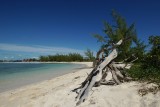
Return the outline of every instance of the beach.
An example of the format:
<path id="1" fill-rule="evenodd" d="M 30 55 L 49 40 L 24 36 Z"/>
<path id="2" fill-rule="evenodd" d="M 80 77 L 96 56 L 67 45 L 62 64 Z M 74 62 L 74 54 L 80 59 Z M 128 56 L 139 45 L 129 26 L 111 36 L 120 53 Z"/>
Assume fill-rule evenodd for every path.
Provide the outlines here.
<path id="1" fill-rule="evenodd" d="M 87 67 L 82 69 L 77 69 L 76 71 L 60 76 L 40 82 L 25 86 L 12 90 L 0 93 L 0 107 L 75 107 L 77 101 L 75 101 L 76 93 L 71 91 L 72 90 L 77 87 L 84 81 L 87 76 L 87 73 L 90 73 L 93 68 L 91 68 L 92 64 L 91 62 L 77 62 L 77 64 L 83 64 L 87 65 Z M 145 87 L 150 86 L 152 87 L 155 84 L 150 84 L 148 85 L 144 83 L 140 83 L 134 81 L 130 82 L 127 82 L 120 85 L 108 86 L 93 87 L 93 91 L 91 90 L 87 100 L 78 107 L 160 107 L 160 92 L 156 93 L 157 94 L 149 93 L 143 97 L 138 94 L 138 90 Z M 110 76 L 107 78 L 111 78 L 111 75 L 107 75 Z"/>
<path id="2" fill-rule="evenodd" d="M 18 62 L 6 62 L 4 63 L 0 63 L 0 93 L 6 91 L 18 88 L 23 86 L 40 82 L 46 80 L 69 73 L 76 71 L 78 69 L 83 68 L 87 65 L 81 64 L 76 64 L 68 62 L 69 63 L 65 62 L 20 62 L 22 63 Z"/>

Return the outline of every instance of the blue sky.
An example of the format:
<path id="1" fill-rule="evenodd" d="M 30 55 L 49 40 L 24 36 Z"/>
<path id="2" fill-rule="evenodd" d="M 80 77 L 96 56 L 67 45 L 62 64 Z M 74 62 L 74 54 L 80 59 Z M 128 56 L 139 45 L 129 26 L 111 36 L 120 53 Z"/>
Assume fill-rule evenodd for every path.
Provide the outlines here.
<path id="1" fill-rule="evenodd" d="M 95 38 L 92 37 L 92 34 L 98 33 L 103 35 L 102 28 L 103 30 L 103 21 L 106 20 L 112 23 L 111 10 L 114 9 L 119 12 L 122 16 L 126 18 L 128 24 L 135 23 L 138 36 L 138 38 L 142 40 L 147 43 L 148 36 L 153 35 L 160 35 L 160 19 L 160 5 L 159 7 L 160 1 L 158 0 L 103 0 L 0 0 L 0 59 L 19 59 L 37 57 L 41 55 L 47 55 L 59 53 L 64 54 L 71 52 L 77 52 L 84 55 L 84 51 L 88 48 L 95 52 L 98 51 L 100 45 Z"/>

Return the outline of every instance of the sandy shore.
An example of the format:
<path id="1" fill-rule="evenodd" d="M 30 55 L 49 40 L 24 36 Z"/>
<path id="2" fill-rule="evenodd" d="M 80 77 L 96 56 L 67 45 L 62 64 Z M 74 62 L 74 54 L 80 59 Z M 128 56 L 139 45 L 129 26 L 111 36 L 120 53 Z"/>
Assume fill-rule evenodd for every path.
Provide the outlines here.
<path id="1" fill-rule="evenodd" d="M 88 66 L 89 67 L 84 69 L 80 69 L 75 72 L 67 74 L 48 80 L 44 81 L 40 83 L 29 85 L 18 89 L 0 93 L 0 107 L 75 107 L 76 103 L 75 99 L 76 95 L 76 93 L 71 92 L 71 90 L 79 86 L 80 83 L 85 79 L 87 75 L 92 69 L 91 67 L 92 63 L 88 62 L 82 63 Z M 145 86 L 146 85 L 141 83 L 135 82 L 130 82 L 115 86 L 106 86 L 94 87 L 89 96 L 87 100 L 78 107 L 160 107 L 160 93 L 154 94 L 150 93 L 142 97 L 138 94 L 138 89 L 139 89 Z M 109 79 L 112 75 L 108 75 L 110 76 Z"/>

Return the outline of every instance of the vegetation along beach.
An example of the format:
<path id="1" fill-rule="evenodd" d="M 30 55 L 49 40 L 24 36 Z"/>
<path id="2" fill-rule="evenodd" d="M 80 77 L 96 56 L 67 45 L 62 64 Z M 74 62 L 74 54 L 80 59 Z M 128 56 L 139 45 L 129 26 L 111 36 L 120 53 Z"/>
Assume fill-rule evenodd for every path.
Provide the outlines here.
<path id="1" fill-rule="evenodd" d="M 159 0 L 141 0 L 127 1 L 123 0 L 119 1 L 99 0 L 89 1 L 91 0 L 52 0 L 2 0 L 0 3 L 0 55 L 0 107 L 160 107 L 160 32 L 159 27 L 160 23 Z"/>

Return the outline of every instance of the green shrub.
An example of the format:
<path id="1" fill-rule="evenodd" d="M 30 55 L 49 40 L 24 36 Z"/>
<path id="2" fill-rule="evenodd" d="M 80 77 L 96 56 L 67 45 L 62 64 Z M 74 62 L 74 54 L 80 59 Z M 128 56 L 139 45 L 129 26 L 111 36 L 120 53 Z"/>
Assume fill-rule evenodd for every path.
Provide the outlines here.
<path id="1" fill-rule="evenodd" d="M 77 53 L 71 53 L 67 55 L 60 54 L 52 55 L 44 56 L 40 56 L 39 60 L 44 62 L 51 61 L 55 61 L 59 62 L 66 61 L 64 62 L 77 61 L 83 61 L 83 56 Z"/>
<path id="2" fill-rule="evenodd" d="M 129 70 L 128 71 L 129 76 L 130 76 L 135 79 L 137 80 L 144 81 L 148 81 L 153 82 L 160 83 L 160 69 L 156 68 L 152 66 L 145 68 L 141 65 L 135 65 Z"/>

